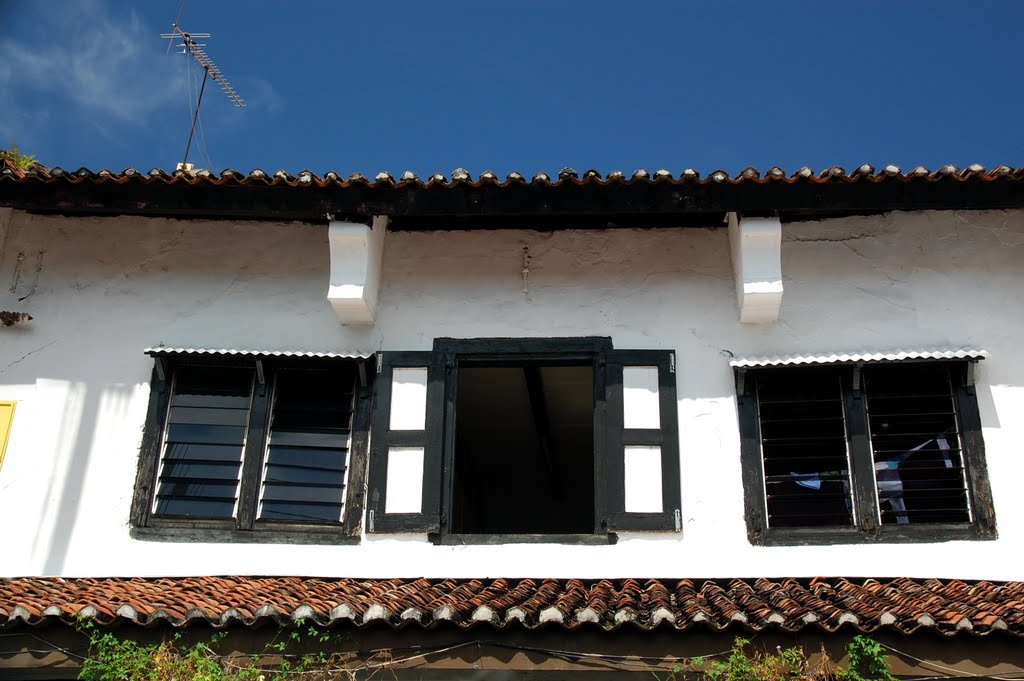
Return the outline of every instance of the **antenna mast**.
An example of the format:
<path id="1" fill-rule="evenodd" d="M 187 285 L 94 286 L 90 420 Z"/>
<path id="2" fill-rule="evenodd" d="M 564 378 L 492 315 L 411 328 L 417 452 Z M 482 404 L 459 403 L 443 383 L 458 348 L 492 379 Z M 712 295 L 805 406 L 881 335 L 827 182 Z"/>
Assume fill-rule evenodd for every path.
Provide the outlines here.
<path id="1" fill-rule="evenodd" d="M 206 84 L 208 78 L 212 78 L 234 102 L 235 106 L 242 108 L 246 105 L 209 57 L 204 51 L 205 43 L 197 43 L 193 38 L 210 38 L 210 33 L 189 33 L 182 30 L 176 22 L 172 24 L 173 32 L 160 34 L 160 38 L 169 39 L 180 38 L 183 42 L 177 46 L 183 48 L 183 52 L 191 55 L 204 70 L 204 77 L 199 93 L 183 160 L 179 167 L 188 168 L 187 159 L 199 114 L 200 107 Z"/>

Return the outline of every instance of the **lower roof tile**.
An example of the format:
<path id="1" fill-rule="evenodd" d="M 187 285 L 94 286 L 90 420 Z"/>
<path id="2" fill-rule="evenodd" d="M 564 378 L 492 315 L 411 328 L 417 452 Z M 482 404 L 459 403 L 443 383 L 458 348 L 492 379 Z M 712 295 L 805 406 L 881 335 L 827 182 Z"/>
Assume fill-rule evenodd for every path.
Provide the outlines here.
<path id="1" fill-rule="evenodd" d="M 77 616 L 92 618 L 102 625 L 124 624 L 183 627 L 201 621 L 215 627 L 255 626 L 269 620 L 281 623 L 308 618 L 323 624 L 367 625 L 381 622 L 397 628 L 413 620 L 423 626 L 515 626 L 575 629 L 586 626 L 609 630 L 627 626 L 645 631 L 658 628 L 754 631 L 777 630 L 792 632 L 800 630 L 913 633 L 922 629 L 945 635 L 985 635 L 996 630 L 1024 637 L 1024 582 L 966 582 L 955 580 L 814 578 L 810 579 L 655 580 L 461 579 L 378 579 L 270 577 L 231 577 L 65 579 L 53 578 L 0 578 L 0 628 L 8 629 L 54 621 L 74 622 Z"/>

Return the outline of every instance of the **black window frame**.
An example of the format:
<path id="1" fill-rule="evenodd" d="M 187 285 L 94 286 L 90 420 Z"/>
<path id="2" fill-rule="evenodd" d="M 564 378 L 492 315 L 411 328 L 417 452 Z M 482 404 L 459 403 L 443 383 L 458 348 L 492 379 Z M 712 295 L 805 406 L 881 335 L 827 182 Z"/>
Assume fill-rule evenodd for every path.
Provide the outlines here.
<path id="1" fill-rule="evenodd" d="M 446 369 L 441 508 L 441 531 L 431 537 L 436 543 L 456 545 L 467 544 L 519 543 L 606 544 L 616 541 L 615 535 L 609 532 L 604 519 L 606 505 L 606 439 L 598 428 L 607 421 L 605 401 L 602 397 L 605 390 L 605 372 L 601 370 L 601 354 L 612 349 L 611 339 L 603 337 L 552 339 L 435 339 L 433 352 L 440 357 Z M 594 459 L 594 524 L 591 532 L 572 534 L 496 534 L 480 533 L 466 534 L 450 532 L 454 504 L 455 424 L 453 416 L 456 405 L 456 390 L 458 372 L 461 366 L 520 366 L 528 363 L 589 363 L 593 368 L 595 402 Z"/>
<path id="2" fill-rule="evenodd" d="M 370 453 L 368 533 L 426 533 L 432 542 L 445 545 L 531 543 L 553 543 L 594 545 L 616 543 L 619 531 L 681 531 L 681 492 L 675 358 L 672 350 L 614 350 L 611 337 L 568 337 L 560 338 L 435 338 L 431 352 L 383 352 L 384 365 L 379 364 L 374 407 L 374 437 Z M 455 458 L 455 409 L 459 363 L 515 366 L 539 363 L 558 364 L 563 362 L 592 364 L 594 368 L 595 413 L 594 418 L 594 529 L 588 534 L 463 534 L 450 532 Z M 428 367 L 426 430 L 410 435 L 417 445 L 425 446 L 423 513 L 414 514 L 385 514 L 387 447 L 406 444 L 407 435 L 387 430 L 390 403 L 390 367 Z M 623 490 L 610 482 L 609 472 L 622 471 L 622 448 L 632 445 L 659 445 L 662 449 L 663 512 L 656 513 L 624 512 Z M 622 366 L 655 365 L 659 370 L 660 428 L 656 431 L 624 429 L 622 421 Z"/>
<path id="3" fill-rule="evenodd" d="M 354 544 L 360 541 L 363 510 L 373 381 L 372 362 L 364 358 L 280 356 L 181 353 L 155 354 L 150 386 L 150 396 L 130 514 L 131 534 L 134 538 L 153 541 L 198 542 L 320 544 Z M 348 363 L 355 371 L 351 432 L 345 480 L 343 515 L 339 521 L 305 521 L 297 522 L 258 518 L 258 514 L 267 438 L 269 434 L 274 380 L 278 371 L 322 370 L 331 368 L 331 363 Z M 230 518 L 179 518 L 159 516 L 153 512 L 174 372 L 181 369 L 245 368 L 252 371 L 254 378 L 246 438 L 242 454 L 236 514 Z"/>
<path id="4" fill-rule="evenodd" d="M 995 515 L 988 478 L 974 376 L 975 359 L 954 361 L 920 360 L 743 367 L 735 368 L 746 525 L 750 543 L 756 545 L 806 545 L 872 543 L 918 543 L 960 540 L 988 540 L 997 538 Z M 972 521 L 963 523 L 882 524 L 878 521 L 879 515 L 873 455 L 867 424 L 867 400 L 861 378 L 861 369 L 875 365 L 898 365 L 911 363 L 926 364 L 949 370 L 961 438 L 965 485 Z M 851 481 L 850 490 L 854 524 L 848 527 L 769 527 L 766 512 L 766 489 L 761 447 L 760 419 L 755 388 L 757 377 L 770 372 L 785 372 L 793 369 L 839 372 L 846 429 Z"/>

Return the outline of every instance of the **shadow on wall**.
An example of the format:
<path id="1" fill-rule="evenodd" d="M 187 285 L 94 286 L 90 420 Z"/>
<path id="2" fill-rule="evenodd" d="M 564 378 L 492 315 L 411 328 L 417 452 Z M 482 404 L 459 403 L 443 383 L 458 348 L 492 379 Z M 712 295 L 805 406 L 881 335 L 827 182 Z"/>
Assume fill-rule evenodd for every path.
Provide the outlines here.
<path id="1" fill-rule="evenodd" d="M 55 402 L 62 402 L 61 417 L 54 422 L 57 429 L 54 433 L 52 466 L 49 471 L 38 524 L 30 555 L 37 561 L 41 554 L 49 554 L 52 535 L 57 522 L 58 508 L 65 506 L 65 488 L 69 479 L 68 466 L 76 450 L 79 429 L 81 425 L 87 391 L 85 384 L 39 378 L 36 382 L 36 411 L 38 415 L 44 411 L 51 412 Z M 86 427 L 91 433 L 95 419 L 89 419 Z"/>
<path id="2" fill-rule="evenodd" d="M 88 512 L 83 506 L 109 503 L 124 496 L 125 490 L 117 488 L 122 484 L 113 474 L 117 466 L 89 468 L 93 459 L 104 454 L 124 458 L 117 450 L 125 447 L 123 428 L 135 386 L 113 385 L 94 392 L 88 390 L 85 383 L 65 383 L 62 414 L 55 440 L 54 465 L 50 471 L 39 524 L 31 553 L 37 561 L 41 560 L 41 574 L 46 575 L 60 575 L 64 568 L 72 539 Z M 38 384 L 64 383 L 41 379 Z M 136 456 L 138 446 L 136 442 L 130 453 Z M 43 389 L 52 391 L 56 386 L 51 385 Z M 101 535 L 95 535 L 94 540 L 102 540 Z M 49 399 L 60 398 L 55 394 Z"/>

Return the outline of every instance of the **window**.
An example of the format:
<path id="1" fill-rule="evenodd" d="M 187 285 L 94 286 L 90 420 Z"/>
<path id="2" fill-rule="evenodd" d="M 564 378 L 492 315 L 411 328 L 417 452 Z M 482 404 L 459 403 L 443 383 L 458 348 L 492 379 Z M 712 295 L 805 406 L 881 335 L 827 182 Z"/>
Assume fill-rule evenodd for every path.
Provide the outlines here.
<path id="1" fill-rule="evenodd" d="M 918 361 L 822 366 L 787 366 L 737 370 L 748 528 L 753 543 L 796 543 L 802 541 L 931 540 L 995 536 L 995 527 L 985 467 L 971 362 Z"/>
<path id="2" fill-rule="evenodd" d="M 255 355 L 201 354 L 157 350 L 150 409 L 133 509 L 133 520 L 140 536 L 176 537 L 198 535 L 202 538 L 241 541 L 317 541 L 340 542 L 357 537 L 361 510 L 361 484 L 349 485 L 347 479 L 359 480 L 365 467 L 365 450 L 370 398 L 361 361 L 337 357 L 280 357 Z"/>
<path id="3" fill-rule="evenodd" d="M 379 356 L 370 469 L 369 532 L 428 532 L 441 543 L 480 543 L 522 541 L 597 543 L 613 540 L 615 530 L 680 530 L 678 434 L 674 355 L 668 351 L 615 351 L 607 338 L 557 338 L 549 339 L 437 339 L 432 352 L 386 352 Z"/>

